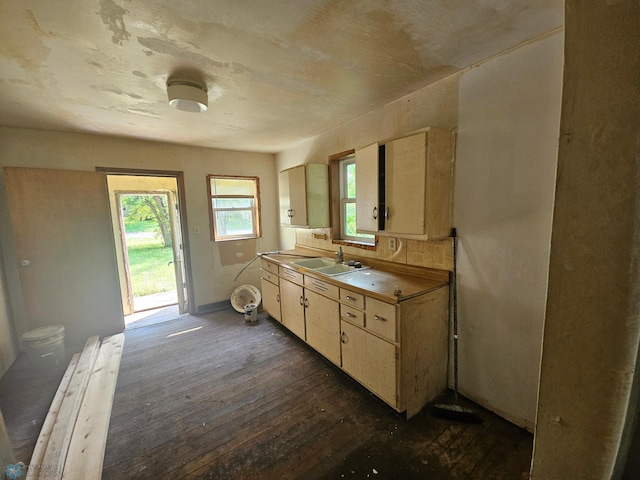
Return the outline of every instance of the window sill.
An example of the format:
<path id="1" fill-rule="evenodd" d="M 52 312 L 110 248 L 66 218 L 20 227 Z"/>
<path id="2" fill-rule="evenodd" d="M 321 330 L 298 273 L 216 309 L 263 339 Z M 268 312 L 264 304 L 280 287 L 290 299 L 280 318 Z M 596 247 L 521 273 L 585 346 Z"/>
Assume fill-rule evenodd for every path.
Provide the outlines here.
<path id="1" fill-rule="evenodd" d="M 374 243 L 359 242 L 351 240 L 336 239 L 332 239 L 332 244 L 334 244 L 351 247 L 358 248 L 365 250 L 375 251 L 377 248 L 377 244 L 378 240 L 377 235 Z"/>

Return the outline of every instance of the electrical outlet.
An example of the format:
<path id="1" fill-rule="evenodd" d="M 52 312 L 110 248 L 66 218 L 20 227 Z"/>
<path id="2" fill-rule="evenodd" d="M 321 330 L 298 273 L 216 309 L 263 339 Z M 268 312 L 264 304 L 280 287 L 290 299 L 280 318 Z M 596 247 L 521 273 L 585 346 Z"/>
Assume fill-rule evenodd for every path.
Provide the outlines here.
<path id="1" fill-rule="evenodd" d="M 396 251 L 397 247 L 397 239 L 394 237 L 389 237 L 388 240 L 388 245 L 390 250 L 394 252 Z"/>

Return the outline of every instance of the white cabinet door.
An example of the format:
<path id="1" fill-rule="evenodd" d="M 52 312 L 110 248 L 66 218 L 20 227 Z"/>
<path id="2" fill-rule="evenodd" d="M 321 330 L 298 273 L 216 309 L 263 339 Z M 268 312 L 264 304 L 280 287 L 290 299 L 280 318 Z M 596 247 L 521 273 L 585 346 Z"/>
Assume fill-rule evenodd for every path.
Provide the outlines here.
<path id="1" fill-rule="evenodd" d="M 385 231 L 389 233 L 406 234 L 425 234 L 426 161 L 426 135 L 424 133 L 388 142 L 385 147 L 386 163 L 385 186 L 386 209 Z"/>
<path id="2" fill-rule="evenodd" d="M 398 402 L 397 393 L 397 367 L 396 346 L 373 335 L 360 328 L 342 321 L 341 347 L 342 351 L 342 368 L 374 393 L 391 405 L 396 407 Z"/>
<path id="3" fill-rule="evenodd" d="M 264 278 L 261 279 L 262 299 L 263 309 L 273 318 L 281 322 L 280 292 L 279 286 L 275 285 Z"/>
<path id="4" fill-rule="evenodd" d="M 320 295 L 305 288 L 306 325 L 307 343 L 336 365 L 340 366 L 340 321 L 339 304 L 335 301 Z"/>
<path id="5" fill-rule="evenodd" d="M 358 232 L 374 233 L 378 231 L 380 211 L 379 213 L 379 167 L 378 144 L 376 143 L 362 149 L 356 150 L 356 228 Z"/>
<path id="6" fill-rule="evenodd" d="M 303 290 L 302 286 L 293 283 L 287 280 L 281 279 L 280 288 L 282 323 L 291 331 L 303 340 L 306 340 L 305 317 Z"/>
<path id="7" fill-rule="evenodd" d="M 280 173 L 278 178 L 279 182 L 279 195 L 280 217 L 280 221 L 281 225 L 291 225 L 291 218 L 289 214 L 291 209 L 290 201 L 289 186 L 289 171 L 286 170 L 281 172 Z"/>
<path id="8" fill-rule="evenodd" d="M 300 166 L 288 170 L 289 190 L 290 210 L 289 214 L 290 220 L 290 225 L 295 226 L 308 226 L 307 211 L 307 183 L 305 166 Z"/>
<path id="9" fill-rule="evenodd" d="M 390 234 L 420 235 L 424 238 L 442 238 L 450 235 L 452 222 L 453 162 L 453 142 L 451 132 L 431 126 L 428 131 L 389 142 L 385 146 L 385 233 Z"/>
<path id="10" fill-rule="evenodd" d="M 306 173 L 304 165 L 280 172 L 279 177 L 280 215 L 281 224 L 288 226 L 305 226 L 308 224 L 307 213 Z"/>

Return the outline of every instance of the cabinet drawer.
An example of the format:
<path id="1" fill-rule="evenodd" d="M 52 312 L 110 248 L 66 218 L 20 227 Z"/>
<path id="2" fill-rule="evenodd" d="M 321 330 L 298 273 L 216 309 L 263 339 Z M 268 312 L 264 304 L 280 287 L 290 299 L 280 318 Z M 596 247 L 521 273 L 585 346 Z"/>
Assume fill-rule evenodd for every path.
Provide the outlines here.
<path id="1" fill-rule="evenodd" d="M 262 269 L 261 270 L 261 277 L 266 280 L 267 280 L 275 285 L 279 285 L 279 277 L 275 274 L 274 274 L 269 271 Z"/>
<path id="2" fill-rule="evenodd" d="M 340 301 L 345 304 L 359 309 L 364 309 L 365 301 L 363 295 L 347 290 L 340 288 Z"/>
<path id="3" fill-rule="evenodd" d="M 395 342 L 397 338 L 396 331 L 396 312 L 395 305 L 385 303 L 367 296 L 366 305 L 367 303 L 366 314 L 366 328 L 371 331 L 375 332 Z"/>
<path id="4" fill-rule="evenodd" d="M 279 272 L 280 272 L 280 276 L 294 283 L 302 285 L 303 283 L 303 274 L 287 268 L 281 266 Z"/>
<path id="5" fill-rule="evenodd" d="M 275 275 L 278 275 L 278 265 L 264 259 L 261 259 L 261 267 L 262 269 L 271 273 Z"/>
<path id="6" fill-rule="evenodd" d="M 351 322 L 360 326 L 364 327 L 364 312 L 363 312 L 345 304 L 340 304 L 340 312 L 341 318 L 345 319 Z"/>
<path id="7" fill-rule="evenodd" d="M 339 297 L 339 289 L 336 285 L 330 284 L 322 280 L 312 277 L 304 275 L 304 287 L 326 296 L 337 300 Z"/>

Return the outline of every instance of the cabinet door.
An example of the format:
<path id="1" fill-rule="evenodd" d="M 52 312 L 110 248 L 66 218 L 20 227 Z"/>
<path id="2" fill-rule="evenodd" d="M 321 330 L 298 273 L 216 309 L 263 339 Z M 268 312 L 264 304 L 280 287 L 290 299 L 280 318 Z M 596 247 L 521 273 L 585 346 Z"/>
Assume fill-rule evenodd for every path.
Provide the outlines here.
<path id="1" fill-rule="evenodd" d="M 386 144 L 385 149 L 386 166 L 385 179 L 385 198 L 386 202 L 385 223 L 385 231 L 389 233 L 406 234 L 425 234 L 425 228 L 426 168 L 426 133 L 423 133 L 392 141 Z"/>
<path id="2" fill-rule="evenodd" d="M 262 278 L 261 281 L 263 309 L 273 318 L 281 322 L 280 292 L 280 287 Z"/>
<path id="3" fill-rule="evenodd" d="M 340 336 L 339 303 L 307 289 L 305 289 L 306 327 L 307 343 L 336 365 L 340 366 Z"/>
<path id="4" fill-rule="evenodd" d="M 308 226 L 307 211 L 307 183 L 305 165 L 300 166 L 288 170 L 288 178 L 289 184 L 288 188 L 289 198 L 289 209 L 290 225 L 295 226 Z"/>
<path id="5" fill-rule="evenodd" d="M 290 205 L 289 182 L 289 172 L 290 171 L 286 170 L 279 173 L 279 195 L 280 217 L 280 221 L 281 225 L 287 226 L 291 225 L 291 218 L 289 214 L 291 209 Z"/>
<path id="6" fill-rule="evenodd" d="M 303 287 L 281 278 L 280 290 L 282 322 L 287 328 L 303 340 L 306 340 L 304 309 Z"/>
<path id="7" fill-rule="evenodd" d="M 368 232 L 377 232 L 379 223 L 379 189 L 378 178 L 379 174 L 378 163 L 378 145 L 377 143 L 356 151 L 356 225 L 357 231 Z"/>
<path id="8" fill-rule="evenodd" d="M 381 339 L 357 327 L 346 322 L 342 322 L 341 346 L 342 350 L 342 368 L 370 390 L 395 408 L 397 405 L 397 368 L 396 347 L 392 344 Z"/>

